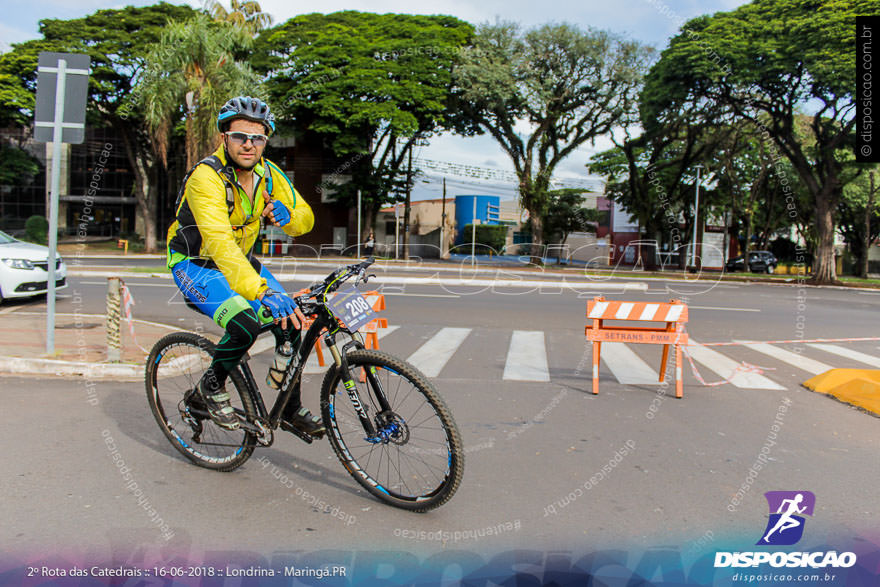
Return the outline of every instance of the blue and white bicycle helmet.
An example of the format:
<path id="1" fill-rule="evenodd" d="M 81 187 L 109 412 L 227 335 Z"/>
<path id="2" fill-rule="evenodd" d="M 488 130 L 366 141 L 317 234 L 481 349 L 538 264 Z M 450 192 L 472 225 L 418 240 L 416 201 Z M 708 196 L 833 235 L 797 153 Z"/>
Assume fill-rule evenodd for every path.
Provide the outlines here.
<path id="1" fill-rule="evenodd" d="M 274 116 L 271 112 L 268 105 L 260 99 L 247 96 L 239 96 L 229 100 L 220 110 L 217 119 L 217 127 L 220 132 L 224 132 L 233 119 L 244 119 L 262 123 L 268 130 L 267 134 L 271 135 L 275 130 L 275 121 Z"/>

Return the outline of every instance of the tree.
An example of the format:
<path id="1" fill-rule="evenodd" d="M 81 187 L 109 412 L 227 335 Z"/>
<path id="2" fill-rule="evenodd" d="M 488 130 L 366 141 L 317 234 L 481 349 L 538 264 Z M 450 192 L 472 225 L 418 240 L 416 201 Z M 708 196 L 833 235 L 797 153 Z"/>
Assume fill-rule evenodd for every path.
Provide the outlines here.
<path id="1" fill-rule="evenodd" d="M 855 29 L 852 25 L 856 16 L 876 13 L 876 2 L 869 0 L 756 0 L 731 12 L 696 18 L 685 24 L 681 33 L 674 37 L 646 80 L 646 92 L 657 112 L 678 107 L 682 101 L 711 102 L 730 109 L 732 114 L 755 125 L 769 145 L 774 163 L 783 157 L 788 159 L 813 198 L 818 243 L 813 280 L 819 284 L 835 281 L 833 245 L 835 226 L 834 214 L 844 186 L 854 174 L 839 153 L 854 146 Z M 814 148 L 807 148 L 797 130 L 796 118 L 800 107 L 811 108 L 810 125 L 816 140 Z"/>
<path id="2" fill-rule="evenodd" d="M 256 35 L 262 30 L 268 28 L 272 23 L 272 16 L 262 11 L 260 4 L 254 0 L 231 0 L 231 7 L 228 11 L 218 0 L 211 0 L 206 3 L 206 9 L 208 13 L 215 21 L 224 22 L 241 28 L 247 31 L 252 35 Z"/>
<path id="3" fill-rule="evenodd" d="M 41 50 L 51 50 L 52 46 L 45 43 L 31 41 L 25 49 L 23 44 L 15 44 L 12 51 L 0 55 L 0 127 L 14 126 L 27 127 L 33 119 L 35 103 L 36 73 L 36 68 L 33 60 L 39 52 L 36 46 L 41 45 L 46 48 Z"/>
<path id="4" fill-rule="evenodd" d="M 545 234 L 553 238 L 558 238 L 560 244 L 564 244 L 571 232 L 596 232 L 595 224 L 599 219 L 599 213 L 597 209 L 584 207 L 583 202 L 584 191 L 579 189 L 567 188 L 558 190 L 553 190 L 548 193 L 548 210 L 544 225 Z"/>
<path id="5" fill-rule="evenodd" d="M 880 234 L 880 208 L 877 194 L 880 189 L 876 175 L 876 166 L 869 170 L 844 188 L 844 192 L 839 204 L 839 227 L 851 252 L 855 258 L 855 264 L 857 275 L 867 278 L 868 268 L 868 254 L 870 245 Z"/>
<path id="6" fill-rule="evenodd" d="M 406 186 L 401 176 L 408 156 L 415 143 L 442 129 L 455 128 L 465 133 L 467 124 L 458 116 L 452 92 L 452 72 L 473 31 L 469 24 L 450 16 L 384 15 L 346 11 L 327 15 L 315 14 L 300 15 L 258 36 L 253 64 L 258 70 L 268 76 L 266 84 L 274 108 L 301 137 L 311 132 L 320 137 L 341 162 L 334 179 L 351 174 L 353 181 L 327 183 L 340 203 L 354 205 L 356 191 L 361 189 L 366 207 L 365 234 L 369 229 L 378 209 L 397 193 L 405 192 Z"/>
<path id="7" fill-rule="evenodd" d="M 715 148 L 713 156 L 718 166 L 718 190 L 722 196 L 718 203 L 719 214 L 727 210 L 734 229 L 734 233 L 742 244 L 741 254 L 746 255 L 751 248 L 753 239 L 758 250 L 766 250 L 769 246 L 771 236 L 784 228 L 789 227 L 799 219 L 810 222 L 812 217 L 808 199 L 805 206 L 801 181 L 785 158 L 773 162 L 767 143 L 761 140 L 759 131 L 752 124 L 740 124 L 732 127 L 724 140 Z"/>
<path id="8" fill-rule="evenodd" d="M 681 253 L 689 239 L 695 221 L 692 206 L 696 184 L 696 165 L 704 162 L 727 133 L 727 129 L 715 127 L 710 120 L 684 115 L 659 123 L 647 119 L 643 124 L 645 132 L 636 138 L 630 137 L 628 129 L 623 129 L 626 138 L 622 141 L 613 140 L 617 147 L 594 156 L 587 165 L 591 172 L 606 177 L 606 196 L 623 206 L 640 223 L 647 241 L 656 240 L 668 244 L 671 252 Z M 646 261 L 646 269 L 651 270 L 656 267 L 656 255 L 650 250 L 642 256 Z M 712 203 L 704 190 L 702 210 L 706 210 Z M 685 256 L 680 254 L 679 265 L 684 268 Z"/>
<path id="9" fill-rule="evenodd" d="M 243 29 L 224 23 L 216 23 L 205 14 L 197 14 L 188 20 L 169 22 L 158 43 L 148 55 L 148 69 L 138 88 L 143 95 L 144 115 L 157 153 L 166 165 L 168 142 L 172 131 L 182 112 L 185 121 L 187 167 L 190 168 L 215 149 L 219 143 L 216 121 L 217 112 L 231 96 L 257 93 L 258 77 L 247 64 L 235 61 L 233 53 L 251 45 L 251 37 Z"/>
<path id="10" fill-rule="evenodd" d="M 30 184 L 33 180 L 34 176 L 40 171 L 40 166 L 38 160 L 25 150 L 18 147 L 0 144 L 0 185 Z"/>
<path id="11" fill-rule="evenodd" d="M 183 19 L 193 14 L 192 8 L 162 2 L 153 6 L 100 10 L 89 16 L 71 20 L 45 19 L 40 21 L 41 39 L 14 44 L 12 51 L 0 56 L 0 103 L 4 116 L 11 114 L 14 123 L 28 125 L 33 116 L 33 102 L 36 86 L 36 71 L 39 51 L 85 52 L 92 58 L 86 123 L 91 126 L 110 126 L 122 137 L 123 147 L 135 175 L 134 194 L 137 199 L 137 209 L 144 225 L 146 251 L 154 251 L 156 247 L 156 223 L 159 175 L 152 162 L 152 154 L 147 135 L 143 130 L 139 95 L 134 89 L 137 80 L 143 73 L 147 51 L 156 44 L 163 29 L 170 18 Z"/>
<path id="12" fill-rule="evenodd" d="M 522 206 L 529 211 L 533 233 L 534 255 L 538 257 L 544 234 L 543 220 L 548 210 L 550 180 L 558 164 L 583 144 L 609 132 L 633 113 L 641 79 L 651 51 L 634 41 L 627 41 L 606 32 L 592 30 L 584 31 L 568 24 L 546 25 L 523 33 L 515 23 L 500 22 L 494 25 L 484 24 L 478 29 L 473 49 L 466 54 L 461 67 L 457 69 L 456 82 L 461 89 L 466 111 L 480 130 L 489 133 L 510 157 L 519 181 L 519 193 Z M 524 121 L 531 128 L 525 138 L 518 131 Z"/>

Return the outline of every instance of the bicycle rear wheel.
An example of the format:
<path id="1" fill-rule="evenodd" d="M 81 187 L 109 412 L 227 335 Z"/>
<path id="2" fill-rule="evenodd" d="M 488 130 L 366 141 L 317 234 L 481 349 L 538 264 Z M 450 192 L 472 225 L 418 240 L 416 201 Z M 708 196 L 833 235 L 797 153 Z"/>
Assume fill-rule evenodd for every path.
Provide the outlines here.
<path id="1" fill-rule="evenodd" d="M 149 404 L 157 423 L 173 446 L 188 459 L 197 465 L 218 471 L 230 471 L 240 466 L 249 458 L 255 448 L 256 436 L 242 429 L 226 430 L 212 421 L 193 391 L 211 362 L 215 346 L 211 341 L 194 333 L 177 332 L 165 336 L 154 345 L 147 361 L 145 381 Z M 232 406 L 241 418 L 252 421 L 256 411 L 243 379 L 237 371 L 229 374 L 226 384 Z"/>
<path id="2" fill-rule="evenodd" d="M 325 375 L 321 393 L 322 414 L 330 441 L 338 457 L 352 476 L 368 491 L 379 499 L 397 507 L 419 512 L 424 512 L 440 506 L 450 499 L 461 483 L 464 461 L 460 435 L 450 412 L 430 381 L 413 366 L 389 354 L 374 350 L 357 350 L 346 355 L 361 402 L 378 433 L 372 438 L 367 438 L 364 428 L 348 395 L 339 369 L 334 366 Z M 368 378 L 362 384 L 357 376 L 364 370 L 374 374 L 381 391 Z M 384 393 L 392 411 L 383 412 L 378 399 L 378 393 Z"/>

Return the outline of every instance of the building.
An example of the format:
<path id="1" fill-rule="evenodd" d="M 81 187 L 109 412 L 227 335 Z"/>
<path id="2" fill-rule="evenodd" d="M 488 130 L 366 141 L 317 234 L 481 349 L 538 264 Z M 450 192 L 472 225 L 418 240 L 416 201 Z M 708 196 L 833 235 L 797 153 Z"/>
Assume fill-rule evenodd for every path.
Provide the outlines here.
<path id="1" fill-rule="evenodd" d="M 135 177 L 121 136 L 110 128 L 87 127 L 83 144 L 62 145 L 58 221 L 61 234 L 73 235 L 81 221 L 88 224 L 88 237 L 110 239 L 144 233 L 135 195 Z M 295 240 L 306 247 L 301 252 L 307 254 L 309 249 L 317 250 L 321 244 L 338 242 L 347 244 L 354 241 L 355 214 L 349 205 L 333 200 L 331 185 L 346 182 L 360 157 L 342 160 L 325 149 L 321 137 L 313 133 L 306 133 L 299 138 L 277 136 L 272 138 L 264 154 L 279 165 L 292 180 L 297 190 L 314 210 L 316 221 L 314 230 Z M 51 172 L 52 144 L 37 143 L 27 138 L 27 130 L 15 128 L 0 131 L 0 143 L 19 145 L 36 158 L 41 169 L 29 184 L 0 186 L 0 214 L 3 228 L 21 234 L 27 218 L 33 215 L 47 216 L 48 190 L 47 177 Z M 171 157 L 167 174 L 154 180 L 158 196 L 157 239 L 161 249 L 165 231 L 173 220 L 175 203 L 180 181 L 187 171 L 185 161 Z"/>
<path id="2" fill-rule="evenodd" d="M 452 198 L 441 199 L 423 200 L 411 202 L 408 241 L 410 245 L 409 256 L 430 257 L 436 258 L 444 255 L 452 245 L 455 233 L 456 201 Z M 380 209 L 375 225 L 376 254 L 387 256 L 402 256 L 403 233 L 407 230 L 403 225 L 404 217 L 404 204 L 400 204 Z M 445 229 L 441 230 L 445 210 Z M 443 242 L 441 251 L 441 232 L 443 233 Z M 395 243 L 397 243 L 397 254 L 395 255 Z"/>

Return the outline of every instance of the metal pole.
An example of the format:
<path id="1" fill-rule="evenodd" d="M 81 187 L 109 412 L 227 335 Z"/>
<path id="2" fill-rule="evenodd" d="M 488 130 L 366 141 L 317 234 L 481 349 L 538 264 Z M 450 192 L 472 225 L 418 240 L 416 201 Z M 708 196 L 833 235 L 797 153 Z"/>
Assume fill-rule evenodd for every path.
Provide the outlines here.
<path id="1" fill-rule="evenodd" d="M 864 247 L 863 264 L 861 270 L 862 277 L 867 279 L 869 270 L 869 256 L 871 240 L 870 231 L 870 222 L 873 211 L 873 205 L 875 190 L 875 173 L 873 169 L 869 174 L 870 181 L 867 205 L 865 211 L 865 226 Z"/>
<path id="2" fill-rule="evenodd" d="M 54 354 L 55 348 L 55 330 L 56 260 L 58 216 L 58 203 L 59 199 L 61 156 L 64 113 L 64 106 L 66 78 L 66 60 L 60 58 L 58 62 L 55 101 L 55 116 L 53 132 L 53 148 L 51 182 L 49 206 L 49 223 L 48 246 L 49 250 L 48 267 L 47 300 L 47 325 L 46 352 L 50 355 Z"/>
<path id="3" fill-rule="evenodd" d="M 399 258 L 398 248 L 399 244 L 399 226 L 400 222 L 399 211 L 395 203 L 395 259 Z"/>
<path id="4" fill-rule="evenodd" d="M 445 243 L 446 205 L 446 182 L 444 176 L 443 181 L 443 187 L 442 206 L 441 219 L 440 242 L 440 257 L 441 259 L 445 258 L 444 253 Z"/>
<path id="5" fill-rule="evenodd" d="M 472 229 L 472 253 L 471 257 L 472 261 L 472 268 L 475 264 L 475 238 L 476 224 L 477 202 L 477 196 L 473 196 L 473 206 Z"/>
<path id="6" fill-rule="evenodd" d="M 361 256 L 360 251 L 361 225 L 361 190 L 357 190 L 357 256 L 358 260 Z"/>
<path id="7" fill-rule="evenodd" d="M 696 166 L 697 172 L 697 178 L 695 199 L 694 226 L 693 234 L 692 255 L 691 259 L 692 263 L 692 266 L 696 268 L 697 264 L 696 257 L 697 233 L 698 220 L 699 216 L 699 198 L 700 176 L 701 165 Z"/>
<path id="8" fill-rule="evenodd" d="M 410 224 L 409 226 L 411 201 L 412 173 L 412 153 L 414 142 L 410 142 L 408 159 L 409 159 L 407 175 L 407 184 L 404 211 L 404 218 L 403 229 L 404 227 L 403 242 L 404 255 L 408 263 L 410 249 L 409 244 Z"/>

